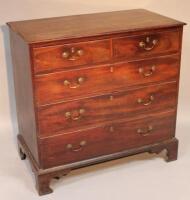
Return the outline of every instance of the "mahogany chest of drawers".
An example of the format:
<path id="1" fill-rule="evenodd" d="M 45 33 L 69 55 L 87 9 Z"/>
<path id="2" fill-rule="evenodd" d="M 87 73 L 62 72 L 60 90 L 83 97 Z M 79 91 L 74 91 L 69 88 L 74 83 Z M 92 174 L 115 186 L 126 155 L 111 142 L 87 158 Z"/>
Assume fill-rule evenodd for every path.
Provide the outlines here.
<path id="1" fill-rule="evenodd" d="M 178 96 L 180 63 L 183 23 L 142 9 L 136 10 L 111 12 L 73 16 L 15 22 L 8 23 L 10 30 L 10 37 L 14 71 L 15 87 L 19 129 L 18 142 L 21 159 L 29 158 L 36 178 L 36 185 L 40 195 L 51 193 L 52 189 L 49 186 L 51 179 L 66 175 L 70 170 L 126 156 L 144 152 L 158 153 L 165 149 L 167 150 L 167 161 L 177 160 L 178 141 L 175 137 L 176 116 Z"/>

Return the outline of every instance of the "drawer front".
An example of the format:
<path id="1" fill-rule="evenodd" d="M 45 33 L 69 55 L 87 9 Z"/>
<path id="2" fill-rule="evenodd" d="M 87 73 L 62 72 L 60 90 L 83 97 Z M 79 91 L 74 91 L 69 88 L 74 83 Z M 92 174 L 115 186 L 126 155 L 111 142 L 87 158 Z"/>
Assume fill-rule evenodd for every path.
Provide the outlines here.
<path id="1" fill-rule="evenodd" d="M 152 83 L 166 82 L 176 80 L 178 79 L 179 63 L 179 56 L 167 56 L 169 57 L 158 58 L 142 61 L 118 64 L 101 67 L 85 69 L 81 70 L 77 70 L 69 72 L 59 72 L 35 77 L 36 91 L 36 96 L 37 104 L 40 105 L 55 103 L 61 101 L 72 100 L 72 99 L 84 97 L 95 94 L 102 94 L 102 93 L 125 89 L 131 86 L 144 85 Z"/>
<path id="2" fill-rule="evenodd" d="M 149 113 L 159 112 L 164 111 L 170 109 L 175 109 L 177 101 L 177 91 L 176 82 L 164 85 L 146 87 L 139 89 L 131 91 L 120 92 L 89 98 L 47 106 L 40 107 L 38 111 L 39 129 L 39 133 L 41 137 L 45 137 L 67 132 L 71 132 L 97 124 L 103 123 L 114 120 L 125 118 L 137 117 L 141 115 L 145 115 Z"/>
<path id="3" fill-rule="evenodd" d="M 54 166 L 71 163 L 96 157 L 110 154 L 128 149 L 159 142 L 173 137 L 175 130 L 175 113 L 171 112 L 169 113 L 161 114 L 157 116 L 153 116 L 133 121 L 125 121 L 117 123 L 108 124 L 100 127 L 90 129 L 69 134 L 65 134 L 40 140 L 41 153 L 43 165 L 44 168 L 52 167 Z"/>
<path id="4" fill-rule="evenodd" d="M 160 55 L 171 54 L 175 53 L 180 50 L 180 33 L 181 32 L 177 31 L 170 32 L 152 33 L 144 35 L 141 35 L 129 37 L 125 37 L 114 39 L 113 40 L 113 46 L 114 58 L 117 59 L 123 58 L 128 59 L 134 59 L 152 56 L 156 56 Z"/>
<path id="5" fill-rule="evenodd" d="M 110 45 L 110 41 L 109 40 L 106 40 L 102 41 L 96 41 L 68 44 L 52 46 L 47 47 L 35 48 L 33 49 L 34 61 L 34 71 L 36 74 L 40 73 L 44 73 L 56 70 L 65 68 L 69 68 L 87 64 L 89 65 L 91 64 L 104 62 L 109 60 L 111 55 Z"/>

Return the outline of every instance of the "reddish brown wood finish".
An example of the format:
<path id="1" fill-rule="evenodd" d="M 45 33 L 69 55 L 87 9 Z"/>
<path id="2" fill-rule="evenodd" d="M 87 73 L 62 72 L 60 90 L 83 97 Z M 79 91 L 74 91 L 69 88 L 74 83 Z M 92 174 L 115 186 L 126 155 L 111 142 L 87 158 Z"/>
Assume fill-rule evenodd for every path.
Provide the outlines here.
<path id="1" fill-rule="evenodd" d="M 167 145 L 165 149 L 167 150 L 167 157 L 166 161 L 169 162 L 177 160 L 178 154 L 178 141 L 179 140 L 175 139 Z M 150 151 L 149 149 L 149 153 L 154 153 L 158 154 L 159 153 L 164 149 L 160 146 L 155 146 L 153 149 L 152 147 Z"/>
<path id="2" fill-rule="evenodd" d="M 36 123 L 34 105 L 35 103 L 33 99 L 33 85 L 31 68 L 30 63 L 30 55 L 29 48 L 25 42 L 14 32 L 10 29 L 10 38 L 11 38 L 10 42 L 11 48 L 12 60 L 14 67 L 13 72 L 14 70 L 14 82 L 16 98 L 17 114 L 18 125 L 19 133 L 20 134 L 22 135 L 34 157 L 38 164 L 40 163 L 37 141 L 36 128 Z"/>
<path id="3" fill-rule="evenodd" d="M 72 71 L 65 72 L 61 72 L 46 74 L 35 77 L 36 93 L 36 98 L 38 106 L 42 105 L 65 101 L 83 97 L 105 93 L 120 90 L 124 90 L 133 86 L 145 85 L 154 83 L 164 82 L 168 82 L 173 81 L 178 79 L 179 65 L 179 55 L 175 55 L 173 56 L 169 56 L 147 60 L 138 61 L 126 63 L 127 62 L 103 66 Z M 83 78 L 85 80 L 81 83 L 77 82 L 79 78 Z M 70 85 L 64 85 L 64 81 L 70 81 Z M 77 88 L 70 88 L 75 87 Z"/>
<path id="4" fill-rule="evenodd" d="M 8 23 L 9 26 L 29 43 L 35 43 L 53 41 L 67 39 L 71 39 L 88 37 L 95 36 L 102 36 L 115 33 L 123 33 L 137 31 L 158 29 L 159 28 L 164 28 L 180 26 L 184 25 L 185 23 L 176 20 L 142 9 L 136 9 L 134 10 L 109 12 L 80 15 L 59 17 L 45 19 L 29 20 Z"/>
<path id="5" fill-rule="evenodd" d="M 113 55 L 115 59 L 119 59 L 124 58 L 129 59 L 136 58 L 134 59 L 140 58 L 156 56 L 175 53 L 179 50 L 180 46 L 180 31 L 175 30 L 177 31 L 170 31 L 153 33 L 149 32 L 147 34 L 134 36 L 124 37 L 113 39 Z M 144 42 L 146 46 L 142 47 L 140 46 L 140 42 Z M 156 44 L 153 44 L 153 40 L 157 40 Z M 152 50 L 147 50 L 144 48 L 149 48 Z M 148 37 L 150 41 L 146 42 Z"/>
<path id="6" fill-rule="evenodd" d="M 102 40 L 98 41 L 95 41 L 79 43 L 68 44 L 53 46 L 46 47 L 36 48 L 33 49 L 34 61 L 34 72 L 37 73 L 47 72 L 52 71 L 56 69 L 63 68 L 67 68 L 80 65 L 99 63 L 107 61 L 109 61 L 111 58 L 110 40 L 106 40 L 100 41 Z M 64 58 L 63 53 L 65 53 L 63 52 L 71 54 L 67 57 L 69 58 Z M 82 55 L 77 55 L 78 50 L 82 51 Z M 74 48 L 73 51 L 74 51 L 72 54 L 72 48 Z"/>
<path id="7" fill-rule="evenodd" d="M 51 136 L 62 133 L 74 131 L 81 129 L 87 128 L 90 126 L 94 126 L 100 123 L 103 123 L 114 120 L 119 119 L 143 116 L 151 113 L 160 112 L 167 110 L 175 109 L 177 100 L 176 95 L 177 93 L 176 82 L 164 85 L 152 86 L 143 88 L 136 90 L 132 90 L 124 92 L 114 93 L 106 95 L 69 102 L 57 104 L 55 105 L 42 107 L 38 109 L 39 131 L 40 137 L 44 137 Z M 68 119 L 66 116 L 67 111 L 71 113 L 71 115 Z M 137 101 L 141 98 L 144 102 L 140 103 Z M 81 109 L 84 109 L 84 113 L 79 114 Z M 151 95 L 155 99 L 151 100 Z"/>
<path id="8" fill-rule="evenodd" d="M 168 161 L 177 160 L 178 141 L 175 137 L 176 120 L 182 35 L 184 23 L 141 9 L 129 11 L 123 11 L 86 15 L 75 16 L 8 23 L 10 31 L 18 115 L 19 132 L 18 139 L 19 153 L 22 160 L 28 157 L 36 177 L 36 186 L 40 195 L 51 193 L 50 182 L 52 178 L 58 178 L 74 169 L 143 152 L 158 153 L 166 148 Z"/>
<path id="9" fill-rule="evenodd" d="M 50 188 L 50 181 L 53 179 L 58 179 L 61 177 L 66 175 L 72 170 L 83 167 L 100 163 L 109 161 L 114 159 L 118 159 L 124 157 L 133 155 L 144 152 L 155 153 L 157 154 L 164 150 L 166 150 L 167 154 L 166 161 L 170 162 L 177 159 L 178 144 L 178 140 L 175 138 L 170 139 L 162 142 L 131 149 L 126 150 L 121 152 L 110 154 L 103 156 L 97 157 L 93 159 L 90 159 L 66 165 L 63 165 L 52 168 L 46 169 L 45 170 L 38 167 L 35 162 L 29 149 L 28 148 L 21 135 L 18 135 L 18 139 L 19 147 L 26 151 L 27 156 L 31 162 L 31 166 L 36 177 L 36 188 L 39 194 L 40 195 L 44 195 L 50 193 L 54 191 Z"/>
<path id="10" fill-rule="evenodd" d="M 55 166 L 74 162 L 117 152 L 127 149 L 141 146 L 150 144 L 156 142 L 160 142 L 167 139 L 171 138 L 174 134 L 175 115 L 174 112 L 165 114 L 161 114 L 158 116 L 141 119 L 129 122 L 126 121 L 118 123 L 114 123 L 108 124 L 104 126 L 77 132 L 70 134 L 66 134 L 41 140 L 41 147 L 43 163 L 43 167 L 47 168 Z M 150 124 L 154 129 L 145 136 L 137 132 L 138 129 L 142 129 L 146 132 Z M 67 146 L 68 144 L 72 144 L 73 148 L 68 150 Z M 84 146 L 80 146 L 80 143 L 83 141 L 87 142 Z"/>

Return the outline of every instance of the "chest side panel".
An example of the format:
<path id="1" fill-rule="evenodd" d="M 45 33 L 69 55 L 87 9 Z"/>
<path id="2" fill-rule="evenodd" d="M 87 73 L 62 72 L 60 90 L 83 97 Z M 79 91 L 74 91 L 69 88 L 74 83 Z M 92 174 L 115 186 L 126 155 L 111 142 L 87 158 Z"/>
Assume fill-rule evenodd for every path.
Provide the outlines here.
<path id="1" fill-rule="evenodd" d="M 17 116 L 18 122 L 19 132 L 23 137 L 35 160 L 39 163 L 39 158 L 37 145 L 36 126 L 35 111 L 34 109 L 33 92 L 32 75 L 30 57 L 29 46 L 15 33 L 10 30 L 10 36 L 11 50 L 13 66 L 15 91 L 16 98 Z"/>

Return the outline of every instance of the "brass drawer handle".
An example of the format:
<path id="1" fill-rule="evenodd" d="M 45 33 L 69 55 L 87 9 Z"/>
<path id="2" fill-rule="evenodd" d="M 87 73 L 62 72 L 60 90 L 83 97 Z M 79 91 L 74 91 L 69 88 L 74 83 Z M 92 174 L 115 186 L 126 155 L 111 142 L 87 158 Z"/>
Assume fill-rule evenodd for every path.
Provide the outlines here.
<path id="1" fill-rule="evenodd" d="M 64 85 L 67 86 L 72 89 L 75 89 L 81 86 L 81 85 L 84 81 L 85 79 L 83 77 L 79 77 L 77 80 L 77 83 L 73 84 L 68 80 L 64 80 Z"/>
<path id="2" fill-rule="evenodd" d="M 83 114 L 85 113 L 85 109 L 84 109 L 80 108 L 82 109 L 72 111 L 72 112 L 69 111 L 65 113 L 66 120 L 67 119 L 72 119 L 73 121 L 80 120 L 78 119 L 82 118 Z"/>
<path id="3" fill-rule="evenodd" d="M 78 49 L 74 47 L 70 48 L 72 49 L 65 50 L 62 54 L 62 57 L 65 59 L 67 59 L 71 61 L 74 61 L 78 59 L 83 55 L 84 55 L 84 50 L 82 49 Z"/>
<path id="4" fill-rule="evenodd" d="M 82 141 L 81 141 L 78 148 L 74 148 L 72 144 L 67 144 L 66 148 L 73 151 L 74 152 L 76 152 L 82 150 L 82 146 L 83 147 L 88 143 L 84 140 Z"/>
<path id="5" fill-rule="evenodd" d="M 137 129 L 137 133 L 138 133 L 143 136 L 146 136 L 150 134 L 153 130 L 153 126 L 149 125 L 148 126 L 148 127 L 144 129 L 141 128 Z"/>
<path id="6" fill-rule="evenodd" d="M 151 95 L 148 100 L 143 100 L 142 98 L 138 98 L 137 102 L 140 104 L 144 104 L 142 105 L 147 106 L 151 104 L 152 104 L 153 100 L 154 102 L 154 97 L 155 96 Z"/>
<path id="7" fill-rule="evenodd" d="M 144 73 L 144 69 L 142 68 L 143 67 L 139 68 L 139 73 L 143 75 L 144 77 L 148 77 L 152 75 L 154 74 L 152 73 L 156 70 L 156 66 L 154 64 L 149 71 L 145 72 Z"/>
<path id="8" fill-rule="evenodd" d="M 153 49 L 156 45 L 158 42 L 158 40 L 156 39 L 151 40 L 150 37 L 146 37 L 145 41 L 140 41 L 139 43 L 139 47 L 147 51 L 149 51 Z"/>

